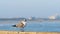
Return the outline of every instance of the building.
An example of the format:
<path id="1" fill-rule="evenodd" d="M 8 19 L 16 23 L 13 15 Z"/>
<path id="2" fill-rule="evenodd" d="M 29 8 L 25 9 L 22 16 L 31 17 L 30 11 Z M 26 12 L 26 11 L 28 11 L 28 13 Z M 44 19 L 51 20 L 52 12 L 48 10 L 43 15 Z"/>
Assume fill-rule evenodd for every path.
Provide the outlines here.
<path id="1" fill-rule="evenodd" d="M 57 16 L 50 16 L 49 19 L 60 19 L 60 15 L 55 15 Z"/>
<path id="2" fill-rule="evenodd" d="M 56 19 L 60 19 L 60 18 L 59 14 L 57 17 L 56 15 Z"/>
<path id="3" fill-rule="evenodd" d="M 56 17 L 54 16 L 50 16 L 49 19 L 56 19 Z"/>

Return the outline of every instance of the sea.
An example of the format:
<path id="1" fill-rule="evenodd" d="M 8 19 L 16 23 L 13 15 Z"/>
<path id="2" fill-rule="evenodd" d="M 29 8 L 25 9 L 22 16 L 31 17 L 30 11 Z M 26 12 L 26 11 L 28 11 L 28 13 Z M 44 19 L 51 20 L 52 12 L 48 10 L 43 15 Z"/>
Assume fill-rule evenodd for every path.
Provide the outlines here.
<path id="1" fill-rule="evenodd" d="M 22 28 L 13 27 L 11 26 L 20 22 L 20 20 L 0 20 L 0 32 L 1 30 L 6 31 L 22 31 L 20 30 L 27 32 L 60 32 L 60 22 L 58 21 L 49 21 L 51 22 L 47 21 L 40 22 L 34 21 L 27 21 L 27 22 L 26 26 L 22 29 Z"/>

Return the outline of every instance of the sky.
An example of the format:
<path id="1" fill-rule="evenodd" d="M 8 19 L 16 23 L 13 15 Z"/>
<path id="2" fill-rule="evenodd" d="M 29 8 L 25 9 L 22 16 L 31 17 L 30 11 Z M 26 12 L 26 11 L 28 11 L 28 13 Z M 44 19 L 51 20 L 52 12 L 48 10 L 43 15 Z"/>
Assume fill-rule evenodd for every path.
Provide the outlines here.
<path id="1" fill-rule="evenodd" d="M 17 17 L 31 17 L 31 16 L 36 17 L 40 17 L 43 18 L 41 17 L 45 18 L 52 15 L 55 15 L 56 13 L 60 15 L 60 0 L 0 0 L 0 18 L 9 18 L 14 17 L 12 18 Z"/>

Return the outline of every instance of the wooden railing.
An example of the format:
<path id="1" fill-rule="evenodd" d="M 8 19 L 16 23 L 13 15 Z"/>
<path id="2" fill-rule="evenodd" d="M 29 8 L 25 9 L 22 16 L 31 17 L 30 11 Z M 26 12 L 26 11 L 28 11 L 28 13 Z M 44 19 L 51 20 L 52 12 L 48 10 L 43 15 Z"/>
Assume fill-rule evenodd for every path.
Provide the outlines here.
<path id="1" fill-rule="evenodd" d="M 60 32 L 22 32 L 10 31 L 0 31 L 0 34 L 60 34 Z"/>

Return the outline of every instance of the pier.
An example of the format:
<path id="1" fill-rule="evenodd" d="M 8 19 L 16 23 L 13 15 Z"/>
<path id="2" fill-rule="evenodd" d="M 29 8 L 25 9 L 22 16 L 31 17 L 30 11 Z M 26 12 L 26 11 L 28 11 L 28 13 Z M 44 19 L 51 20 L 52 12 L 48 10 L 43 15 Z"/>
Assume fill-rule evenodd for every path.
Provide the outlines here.
<path id="1" fill-rule="evenodd" d="M 60 32 L 19 32 L 19 33 L 16 31 L 0 31 L 0 34 L 60 34 Z"/>

